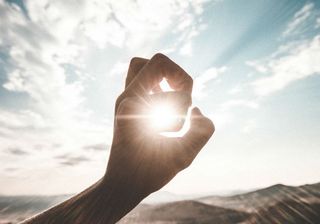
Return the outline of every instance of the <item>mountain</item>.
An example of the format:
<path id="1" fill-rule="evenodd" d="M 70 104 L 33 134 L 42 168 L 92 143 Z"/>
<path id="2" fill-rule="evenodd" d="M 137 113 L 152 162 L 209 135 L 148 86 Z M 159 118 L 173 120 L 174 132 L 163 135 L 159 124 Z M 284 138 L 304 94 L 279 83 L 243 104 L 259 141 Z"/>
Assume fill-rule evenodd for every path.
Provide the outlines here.
<path id="1" fill-rule="evenodd" d="M 294 224 L 315 223 L 320 223 L 320 184 L 305 185 L 296 187 L 279 184 L 262 189 L 246 193 L 229 196 L 211 196 L 193 199 L 174 201 L 174 202 L 169 201 L 177 197 L 166 193 L 159 201 L 163 201 L 166 197 L 168 201 L 164 203 L 150 204 L 142 203 L 134 209 L 118 223 L 164 224 L 186 224 L 197 223 L 201 224 L 210 223 L 232 224 L 236 223 L 247 224 L 257 223 L 261 224 L 282 223 Z M 0 196 L 0 224 L 7 223 L 15 223 L 44 210 L 70 197 L 72 195 L 63 195 L 59 196 Z"/>
<path id="2" fill-rule="evenodd" d="M 312 223 L 317 224 L 315 223 L 320 223 L 320 203 L 307 203 L 302 201 L 286 200 L 264 209 L 261 209 L 257 212 L 251 215 L 251 217 L 247 219 L 245 223 L 252 223 L 267 224 L 278 223 L 295 224 Z"/>
<path id="3" fill-rule="evenodd" d="M 201 224 L 218 223 L 237 223 L 245 220 L 249 217 L 248 213 L 223 208 L 206 204 L 191 200 L 185 200 L 187 201 L 172 202 L 154 206 L 150 206 L 131 213 L 129 214 L 122 220 L 118 223 L 139 223 L 143 224 L 150 223 L 159 223 L 163 224 L 165 223 L 176 224 L 180 223 L 186 224 L 197 223 Z"/>
<path id="4" fill-rule="evenodd" d="M 288 186 L 280 184 L 275 185 L 262 189 L 243 194 L 231 196 L 214 196 L 204 197 L 196 200 L 197 201 L 208 204 L 227 208 L 239 210 L 247 212 L 257 212 L 261 208 L 265 208 L 276 204 L 279 202 L 286 200 L 291 200 L 311 203 L 320 201 L 320 183 L 309 185 L 303 185 L 298 187 Z"/>
<path id="5" fill-rule="evenodd" d="M 155 206 L 150 205 L 142 208 L 139 206 L 126 216 L 120 223 L 186 223 L 244 223 L 248 224 L 255 223 L 269 224 L 274 223 L 319 223 L 320 215 L 319 207 L 320 201 L 320 183 L 317 184 L 307 185 L 296 187 L 279 184 L 262 189 L 242 194 L 231 196 L 210 196 L 191 200 L 160 204 Z"/>
<path id="6" fill-rule="evenodd" d="M 13 223 L 21 221 L 42 211 L 71 197 L 71 195 L 60 195 L 56 196 L 0 196 L 0 224 L 8 222 L 13 222 Z"/>

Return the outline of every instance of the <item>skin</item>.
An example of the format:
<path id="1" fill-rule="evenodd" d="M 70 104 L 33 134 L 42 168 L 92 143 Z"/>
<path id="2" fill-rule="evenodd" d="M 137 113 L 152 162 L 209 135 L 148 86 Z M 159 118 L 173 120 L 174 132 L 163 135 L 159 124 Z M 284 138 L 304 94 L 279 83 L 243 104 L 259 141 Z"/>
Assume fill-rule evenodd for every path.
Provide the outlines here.
<path id="1" fill-rule="evenodd" d="M 163 54 L 156 54 L 150 60 L 141 58 L 133 58 L 130 63 L 123 93 L 118 97 L 115 107 L 114 132 L 112 147 L 105 175 L 96 183 L 81 193 L 66 201 L 24 222 L 26 224 L 46 223 L 55 224 L 79 223 L 83 224 L 90 223 L 114 223 L 118 221 L 150 194 L 162 188 L 178 173 L 189 166 L 214 132 L 214 126 L 210 119 L 202 115 L 198 108 L 193 108 L 191 112 L 190 128 L 184 136 L 171 138 L 159 135 L 159 130 L 153 130 L 148 127 L 148 121 L 143 112 L 152 107 L 152 103 L 163 97 L 175 103 L 181 114 L 185 115 L 188 108 L 191 104 L 192 79 L 184 70 Z M 168 80 L 169 85 L 176 91 L 171 93 L 162 93 L 158 83 L 164 78 Z M 171 131 L 180 129 L 182 124 L 178 122 L 167 129 Z M 157 94 L 150 94 L 151 91 Z"/>

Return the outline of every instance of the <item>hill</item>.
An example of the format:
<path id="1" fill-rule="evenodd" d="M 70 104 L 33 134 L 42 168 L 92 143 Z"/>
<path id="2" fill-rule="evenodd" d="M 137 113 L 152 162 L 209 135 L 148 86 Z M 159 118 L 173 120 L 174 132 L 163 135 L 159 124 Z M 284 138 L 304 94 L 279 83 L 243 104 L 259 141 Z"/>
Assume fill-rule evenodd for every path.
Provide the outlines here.
<path id="1" fill-rule="evenodd" d="M 252 214 L 250 218 L 245 221 L 249 224 L 251 223 L 268 224 L 276 223 L 297 224 L 312 223 L 317 224 L 315 223 L 320 223 L 320 203 L 310 203 L 299 201 L 290 200 L 286 200 L 264 209 L 260 209 L 257 213 Z"/>
<path id="2" fill-rule="evenodd" d="M 262 189 L 246 193 L 229 196 L 211 196 L 194 199 L 154 204 L 150 204 L 142 203 L 134 209 L 118 223 L 167 224 L 187 224 L 196 223 L 203 224 L 210 223 L 229 224 L 240 223 L 245 224 L 260 223 L 258 224 L 285 223 L 291 224 L 298 223 L 320 223 L 320 183 L 309 185 L 304 185 L 296 187 L 279 184 Z M 70 195 L 62 195 L 58 196 L 0 196 L 0 224 L 8 222 L 15 223 L 42 211 L 70 197 Z"/>
<path id="3" fill-rule="evenodd" d="M 311 203 L 316 202 L 320 202 L 320 183 L 309 185 L 303 185 L 298 187 L 288 186 L 280 184 L 275 185 L 262 189 L 243 194 L 238 195 L 221 197 L 222 196 L 214 196 L 204 197 L 196 200 L 197 201 L 208 204 L 227 208 L 239 210 L 247 212 L 257 212 L 261 208 L 265 208 L 276 204 L 285 200 L 292 200 Z"/>
<path id="4" fill-rule="evenodd" d="M 119 223 L 170 223 L 172 224 L 177 223 L 186 224 L 197 223 L 201 224 L 218 223 L 237 223 L 245 220 L 249 217 L 248 213 L 227 209 L 198 202 L 196 201 L 188 200 L 186 201 L 172 202 L 154 206 L 150 206 L 147 208 L 141 209 L 135 212 L 129 214 Z"/>

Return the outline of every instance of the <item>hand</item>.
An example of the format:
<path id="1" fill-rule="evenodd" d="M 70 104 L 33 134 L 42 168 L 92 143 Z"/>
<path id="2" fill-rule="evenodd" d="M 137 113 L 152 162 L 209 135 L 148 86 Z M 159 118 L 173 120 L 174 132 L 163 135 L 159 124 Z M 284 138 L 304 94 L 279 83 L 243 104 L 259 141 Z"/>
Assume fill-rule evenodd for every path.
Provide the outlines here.
<path id="1" fill-rule="evenodd" d="M 207 143 L 214 131 L 214 126 L 210 119 L 203 116 L 198 108 L 194 108 L 191 113 L 191 123 L 189 131 L 182 137 L 177 137 L 169 138 L 152 131 L 145 123 L 147 123 L 143 113 L 144 109 L 150 107 L 150 103 L 154 96 L 149 93 L 153 91 L 159 92 L 159 82 L 164 78 L 168 81 L 169 85 L 177 92 L 172 95 L 177 104 L 181 106 L 183 113 L 185 113 L 187 108 L 191 105 L 192 79 L 185 71 L 167 57 L 161 54 L 157 54 L 149 60 L 140 58 L 132 58 L 129 68 L 124 92 L 117 99 L 115 110 L 114 135 L 112 147 L 105 178 L 114 183 L 119 183 L 119 186 L 126 188 L 143 198 L 151 193 L 160 189 L 172 179 L 177 173 L 190 165 L 203 146 Z"/>
<path id="2" fill-rule="evenodd" d="M 148 120 L 143 112 L 160 99 L 168 99 L 174 102 L 182 115 L 186 114 L 188 108 L 191 104 L 192 79 L 186 72 L 164 55 L 158 53 L 149 60 L 138 58 L 132 59 L 128 72 L 125 91 L 118 98 L 115 109 L 114 136 L 106 174 L 103 178 L 81 193 L 54 207 L 22 223 L 29 224 L 72 224 L 77 223 L 86 224 L 115 223 L 123 217 L 147 196 L 165 185 L 180 171 L 189 166 L 198 153 L 210 138 L 214 131 L 213 123 L 207 118 L 203 116 L 198 108 L 192 109 L 190 129 L 183 137 L 170 138 L 159 135 L 158 130 L 154 131 L 148 127 Z M 176 92 L 162 93 L 158 85 L 162 78 L 166 78 L 170 85 Z M 181 122 L 176 122 L 169 130 L 178 130 L 181 126 Z M 150 94 L 151 89 L 158 94 Z"/>

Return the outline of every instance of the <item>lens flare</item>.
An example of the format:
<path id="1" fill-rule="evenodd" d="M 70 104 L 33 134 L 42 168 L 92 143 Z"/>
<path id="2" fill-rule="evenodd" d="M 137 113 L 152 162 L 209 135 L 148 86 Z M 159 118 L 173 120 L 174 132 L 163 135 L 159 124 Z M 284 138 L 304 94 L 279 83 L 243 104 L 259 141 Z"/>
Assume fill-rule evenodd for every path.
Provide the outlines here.
<path id="1" fill-rule="evenodd" d="M 163 130 L 172 126 L 177 121 L 178 117 L 177 112 L 175 111 L 173 106 L 167 103 L 162 103 L 162 104 L 154 106 L 150 114 L 150 118 L 152 127 L 159 130 Z"/>
<path id="2" fill-rule="evenodd" d="M 153 99 L 150 105 L 151 110 L 147 112 L 149 119 L 148 126 L 163 136 L 170 137 L 180 137 L 184 135 L 188 130 L 190 126 L 190 110 L 188 103 L 188 97 L 174 92 L 174 89 L 171 88 L 167 80 L 163 78 L 159 85 L 163 93 L 156 93 L 152 95 Z"/>

